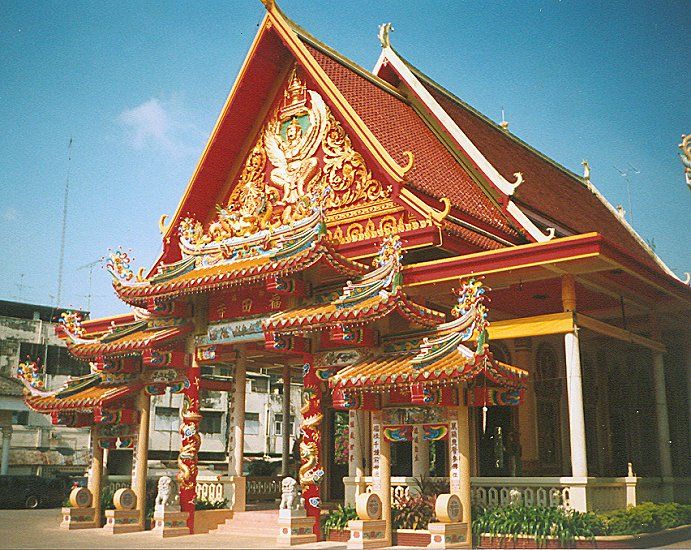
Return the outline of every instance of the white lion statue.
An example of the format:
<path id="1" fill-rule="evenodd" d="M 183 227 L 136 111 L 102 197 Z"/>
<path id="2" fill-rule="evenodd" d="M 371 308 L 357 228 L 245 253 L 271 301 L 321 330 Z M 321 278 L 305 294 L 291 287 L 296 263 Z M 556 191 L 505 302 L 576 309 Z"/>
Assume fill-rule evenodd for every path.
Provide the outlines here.
<path id="1" fill-rule="evenodd" d="M 285 477 L 282 482 L 282 495 L 279 510 L 297 511 L 304 510 L 304 499 L 301 495 L 298 483 L 293 477 Z"/>
<path id="2" fill-rule="evenodd" d="M 155 501 L 155 510 L 169 510 L 178 507 L 179 499 L 177 483 L 170 476 L 163 476 L 159 478 L 157 495 Z"/>

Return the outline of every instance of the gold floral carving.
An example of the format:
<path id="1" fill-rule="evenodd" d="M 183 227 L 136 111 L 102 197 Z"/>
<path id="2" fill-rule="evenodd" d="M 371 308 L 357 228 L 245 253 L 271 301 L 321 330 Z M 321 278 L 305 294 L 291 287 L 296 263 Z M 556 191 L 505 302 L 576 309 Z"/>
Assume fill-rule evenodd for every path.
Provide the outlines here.
<path id="1" fill-rule="evenodd" d="M 209 243 L 221 243 L 229 239 L 251 235 L 259 231 L 293 223 L 311 215 L 315 206 L 321 206 L 329 216 L 329 210 L 343 211 L 339 218 L 352 216 L 351 208 L 367 207 L 372 204 L 386 205 L 386 213 L 390 213 L 394 207 L 390 201 L 391 187 L 374 178 L 362 155 L 354 149 L 350 138 L 341 124 L 333 115 L 319 93 L 307 89 L 293 68 L 281 101 L 270 120 L 265 124 L 246 160 L 241 173 L 225 206 L 218 206 L 218 217 L 206 228 L 201 222 L 191 218 L 185 218 L 180 225 L 181 236 L 191 247 L 200 248 Z M 362 233 L 377 233 L 376 227 L 362 227 Z"/>
<path id="2" fill-rule="evenodd" d="M 325 206 L 329 208 L 336 208 L 362 201 L 373 201 L 390 196 L 390 189 L 374 178 L 368 169 L 361 154 L 353 149 L 351 140 L 339 122 L 329 112 L 329 127 L 323 140 L 324 162 L 323 173 L 328 192 Z"/>
<path id="3" fill-rule="evenodd" d="M 362 241 L 377 238 L 382 238 L 393 233 L 400 233 L 425 228 L 434 225 L 432 221 L 428 219 L 412 219 L 405 221 L 403 213 L 398 216 L 388 215 L 381 218 L 377 225 L 370 219 L 364 226 L 358 222 L 351 223 L 344 229 L 340 226 L 327 231 L 329 237 L 334 241 L 338 243 Z"/>

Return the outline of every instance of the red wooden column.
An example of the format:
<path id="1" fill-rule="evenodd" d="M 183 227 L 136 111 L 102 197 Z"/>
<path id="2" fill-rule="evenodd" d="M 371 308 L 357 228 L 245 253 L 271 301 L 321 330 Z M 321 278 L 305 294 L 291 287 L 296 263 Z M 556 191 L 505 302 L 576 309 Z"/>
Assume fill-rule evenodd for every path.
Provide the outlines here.
<path id="1" fill-rule="evenodd" d="M 180 451 L 178 459 L 178 472 L 180 506 L 183 512 L 190 512 L 188 520 L 188 526 L 192 532 L 194 525 L 194 519 L 196 488 L 198 453 L 201 443 L 201 438 L 198 430 L 201 419 L 199 395 L 200 375 L 200 367 L 193 353 L 191 365 L 185 372 L 190 384 L 183 390 L 183 402 L 181 412 L 181 418 L 180 433 L 182 438 Z"/>
<path id="2" fill-rule="evenodd" d="M 318 376 L 311 356 L 306 356 L 306 360 L 303 366 L 303 394 L 301 411 L 303 418 L 301 426 L 302 439 L 300 445 L 301 466 L 299 470 L 299 481 L 302 487 L 302 494 L 305 501 L 305 507 L 308 515 L 315 518 L 314 533 L 321 541 L 320 522 L 321 505 L 320 490 L 320 483 L 324 476 L 324 469 L 321 463 L 321 425 L 323 417 L 322 406 L 322 382 Z"/>

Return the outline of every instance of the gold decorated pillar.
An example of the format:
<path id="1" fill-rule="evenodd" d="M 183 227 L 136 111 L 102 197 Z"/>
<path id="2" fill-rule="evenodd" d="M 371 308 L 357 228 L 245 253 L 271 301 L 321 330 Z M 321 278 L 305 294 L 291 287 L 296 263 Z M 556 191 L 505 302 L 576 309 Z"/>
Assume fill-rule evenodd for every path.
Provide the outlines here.
<path id="1" fill-rule="evenodd" d="M 150 412 L 150 397 L 143 388 L 139 393 L 137 401 L 137 405 L 140 415 L 138 436 L 135 451 L 135 458 L 133 488 L 137 497 L 136 508 L 138 512 L 138 522 L 141 530 L 145 530 L 146 512 L 146 486 L 148 466 L 148 450 L 149 434 Z"/>
<path id="2" fill-rule="evenodd" d="M 92 495 L 93 506 L 95 510 L 94 523 L 94 527 L 101 527 L 101 502 L 102 480 L 104 457 L 104 451 L 99 442 L 99 426 L 93 426 L 91 432 L 91 452 L 92 450 L 91 466 L 88 479 L 88 488 Z"/>
<path id="3" fill-rule="evenodd" d="M 392 544 L 391 488 L 390 444 L 384 435 L 383 422 L 383 412 L 381 410 L 372 412 L 371 422 L 372 428 L 372 491 L 380 497 L 382 506 L 382 518 L 386 523 L 385 539 L 388 544 Z"/>

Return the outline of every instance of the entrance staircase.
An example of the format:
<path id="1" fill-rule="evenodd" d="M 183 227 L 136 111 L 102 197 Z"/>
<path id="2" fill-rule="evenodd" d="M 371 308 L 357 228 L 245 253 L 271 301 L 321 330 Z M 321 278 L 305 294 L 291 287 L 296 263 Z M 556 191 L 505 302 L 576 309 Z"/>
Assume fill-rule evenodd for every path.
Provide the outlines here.
<path id="1" fill-rule="evenodd" d="M 214 533 L 218 533 L 219 535 L 246 536 L 276 539 L 278 532 L 278 509 L 271 510 L 258 510 L 234 513 L 233 518 L 218 526 Z"/>

